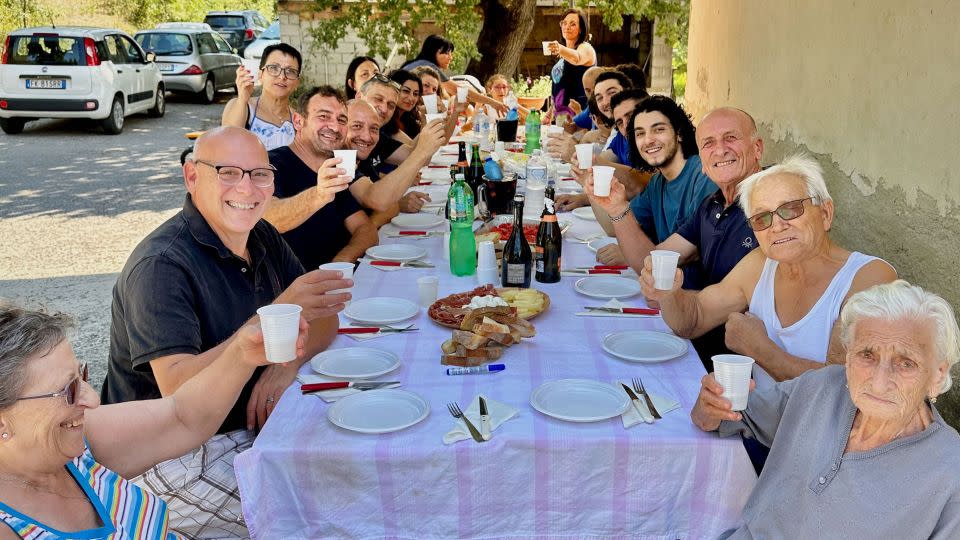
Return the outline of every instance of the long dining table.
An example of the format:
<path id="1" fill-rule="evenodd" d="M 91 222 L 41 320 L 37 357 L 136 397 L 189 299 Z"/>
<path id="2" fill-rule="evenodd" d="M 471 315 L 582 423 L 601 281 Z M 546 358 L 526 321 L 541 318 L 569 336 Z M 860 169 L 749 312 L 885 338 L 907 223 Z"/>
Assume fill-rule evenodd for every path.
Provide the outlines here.
<path id="1" fill-rule="evenodd" d="M 705 371 L 692 345 L 682 357 L 658 363 L 631 363 L 604 353 L 600 342 L 607 333 L 635 329 L 671 333 L 660 317 L 596 317 L 575 315 L 583 306 L 605 302 L 575 292 L 576 277 L 564 277 L 556 284 L 531 283 L 551 298 L 550 308 L 532 320 L 537 335 L 503 350 L 504 371 L 495 374 L 448 376 L 441 362 L 441 344 L 452 332 L 430 320 L 424 308 L 411 320 L 420 330 L 386 335 L 361 343 L 339 334 L 330 348 L 367 347 L 391 351 L 401 358 L 400 368 L 377 379 L 401 381 L 400 388 L 416 393 L 430 404 L 429 417 L 407 429 L 386 434 L 362 434 L 337 427 L 326 418 L 331 405 L 315 395 L 302 395 L 297 381 L 285 392 L 252 447 L 235 461 L 245 518 L 253 539 L 329 538 L 647 538 L 664 540 L 713 538 L 740 523 L 740 513 L 757 479 L 740 440 L 702 432 L 688 418 Z M 644 423 L 625 429 L 619 417 L 588 423 L 565 422 L 537 412 L 530 404 L 531 393 L 544 382 L 562 379 L 588 379 L 608 383 L 640 376 L 649 392 L 679 401 L 680 406 L 652 424 Z M 426 248 L 432 268 L 383 271 L 362 260 L 354 274 L 353 298 L 396 297 L 418 302 L 417 277 L 438 276 L 440 297 L 477 287 L 476 277 L 453 277 L 444 256 L 442 237 L 390 238 L 400 230 L 390 223 L 381 229 L 381 243 L 407 243 Z M 480 394 L 517 409 L 518 414 L 495 430 L 490 441 L 479 444 L 470 439 L 447 445 L 442 437 L 455 426 L 445 404 L 456 401 L 464 409 Z M 565 268 L 595 265 L 595 255 L 585 244 L 564 240 L 562 261 Z M 597 222 L 561 213 L 560 220 L 572 222 L 566 238 L 584 238 L 601 232 Z M 644 307 L 642 296 L 623 299 L 625 305 Z M 300 372 L 311 373 L 309 361 Z M 351 322 L 341 314 L 341 326 Z"/>

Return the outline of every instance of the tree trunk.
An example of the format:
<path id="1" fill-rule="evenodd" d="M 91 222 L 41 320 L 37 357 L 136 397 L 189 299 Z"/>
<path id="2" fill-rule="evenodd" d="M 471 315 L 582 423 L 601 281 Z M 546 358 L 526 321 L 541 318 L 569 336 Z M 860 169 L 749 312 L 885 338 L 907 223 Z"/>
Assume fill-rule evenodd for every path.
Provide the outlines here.
<path id="1" fill-rule="evenodd" d="M 466 73 L 476 76 L 481 82 L 485 82 L 486 78 L 495 73 L 501 73 L 511 80 L 517 69 L 525 44 L 534 24 L 536 0 L 482 0 L 480 4 L 483 14 L 483 23 L 478 40 L 478 49 L 482 56 L 479 60 L 472 60 L 467 67 Z"/>

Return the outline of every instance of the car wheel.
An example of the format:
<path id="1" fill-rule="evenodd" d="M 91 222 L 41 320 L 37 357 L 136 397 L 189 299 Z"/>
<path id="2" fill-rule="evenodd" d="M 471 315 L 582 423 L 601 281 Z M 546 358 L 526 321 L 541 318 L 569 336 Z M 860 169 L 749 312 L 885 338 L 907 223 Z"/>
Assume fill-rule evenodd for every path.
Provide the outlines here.
<path id="1" fill-rule="evenodd" d="M 7 134 L 12 135 L 20 134 L 23 130 L 26 122 L 26 120 L 19 118 L 0 118 L 0 129 Z"/>
<path id="2" fill-rule="evenodd" d="M 102 127 L 107 134 L 118 134 L 122 131 L 124 123 L 124 112 L 121 98 L 117 96 L 112 103 L 110 115 L 102 121 Z"/>
<path id="3" fill-rule="evenodd" d="M 152 117 L 162 117 L 165 113 L 165 91 L 162 85 L 157 87 L 155 103 L 154 107 L 148 110 L 148 115 Z"/>
<path id="4" fill-rule="evenodd" d="M 197 94 L 201 103 L 209 104 L 214 102 L 216 95 L 216 89 L 214 75 L 209 74 L 205 82 L 203 90 Z"/>

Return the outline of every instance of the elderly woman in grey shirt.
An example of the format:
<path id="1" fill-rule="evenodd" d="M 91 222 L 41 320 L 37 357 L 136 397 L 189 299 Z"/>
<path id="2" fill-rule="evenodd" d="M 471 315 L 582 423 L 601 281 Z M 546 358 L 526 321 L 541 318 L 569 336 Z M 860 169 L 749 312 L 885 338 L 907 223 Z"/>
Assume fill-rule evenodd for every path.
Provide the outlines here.
<path id="1" fill-rule="evenodd" d="M 846 348 L 846 366 L 830 366 L 751 394 L 745 411 L 735 413 L 712 374 L 705 375 L 698 399 L 690 415 L 696 425 L 706 431 L 718 431 L 722 437 L 739 432 L 772 447 L 768 461 L 743 511 L 744 525 L 726 533 L 723 538 L 960 538 L 960 435 L 946 424 L 933 404 L 952 384 L 950 369 L 960 358 L 957 321 L 949 304 L 939 297 L 901 280 L 871 288 L 850 297 L 841 313 L 841 339 Z"/>

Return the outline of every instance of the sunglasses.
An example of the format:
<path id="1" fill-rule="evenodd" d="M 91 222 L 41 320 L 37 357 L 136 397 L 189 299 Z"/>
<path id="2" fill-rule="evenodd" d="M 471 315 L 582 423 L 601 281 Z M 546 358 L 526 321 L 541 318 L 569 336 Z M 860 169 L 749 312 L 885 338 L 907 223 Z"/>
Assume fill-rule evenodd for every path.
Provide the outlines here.
<path id="1" fill-rule="evenodd" d="M 401 85 L 395 81 L 386 77 L 380 73 L 376 73 L 370 78 L 372 79 L 389 86 L 393 88 L 399 92 L 401 92 Z"/>
<path id="2" fill-rule="evenodd" d="M 748 218 L 748 222 L 752 230 L 756 232 L 762 231 L 772 226 L 774 213 L 786 222 L 797 218 L 804 214 L 804 202 L 810 200 L 814 206 L 818 204 L 818 197 L 808 197 L 806 198 L 785 202 L 774 210 L 758 213 Z"/>
<path id="3" fill-rule="evenodd" d="M 28 396 L 18 398 L 17 401 L 22 400 L 26 400 L 50 398 L 65 397 L 67 404 L 71 406 L 75 404 L 80 388 L 81 381 L 85 383 L 88 381 L 88 367 L 86 363 L 82 363 L 79 368 L 78 376 L 69 382 L 63 390 L 56 392 L 38 395 Z"/>

